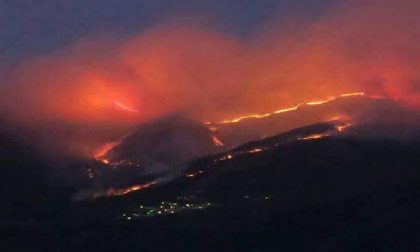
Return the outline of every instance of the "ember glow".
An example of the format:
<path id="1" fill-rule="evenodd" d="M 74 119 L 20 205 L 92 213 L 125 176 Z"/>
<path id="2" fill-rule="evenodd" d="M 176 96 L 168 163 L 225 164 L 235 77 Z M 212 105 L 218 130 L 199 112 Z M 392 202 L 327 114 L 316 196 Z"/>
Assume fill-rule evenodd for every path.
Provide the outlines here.
<path id="1" fill-rule="evenodd" d="M 130 193 L 148 188 L 156 184 L 156 181 L 153 181 L 148 183 L 130 186 L 125 188 L 111 188 L 107 190 L 106 195 L 107 196 L 123 196 Z"/>
<path id="2" fill-rule="evenodd" d="M 232 154 L 228 154 L 224 156 L 214 161 L 217 161 L 215 162 L 222 161 L 233 159 L 234 156 Z"/>
<path id="3" fill-rule="evenodd" d="M 121 102 L 114 100 L 113 102 L 116 106 L 118 108 L 124 111 L 135 113 L 139 113 L 139 111 L 138 110 L 133 108 L 126 105 Z"/>
<path id="4" fill-rule="evenodd" d="M 332 97 L 322 100 L 312 101 L 301 103 L 297 105 L 292 107 L 279 109 L 272 112 L 261 114 L 256 114 L 246 115 L 240 116 L 236 118 L 224 120 L 216 123 L 217 124 L 222 124 L 237 123 L 243 120 L 248 119 L 259 119 L 269 117 L 276 114 L 284 113 L 294 111 L 298 109 L 302 106 L 307 105 L 311 106 L 316 105 L 321 105 L 335 100 L 344 97 L 357 97 L 357 96 L 361 97 L 366 96 L 364 92 L 354 92 L 352 93 L 345 93 L 338 96 Z"/>
<path id="5" fill-rule="evenodd" d="M 352 125 L 351 123 L 347 123 L 342 125 L 337 125 L 336 127 L 337 131 L 341 133 L 345 131 L 346 129 L 351 127 Z"/>
<path id="6" fill-rule="evenodd" d="M 261 148 L 257 148 L 250 150 L 248 153 L 252 154 L 255 153 L 261 152 L 265 149 Z"/>
<path id="7" fill-rule="evenodd" d="M 330 136 L 330 134 L 326 133 L 322 133 L 324 134 L 312 134 L 308 136 L 298 138 L 298 140 L 314 140 L 324 138 Z"/>
<path id="8" fill-rule="evenodd" d="M 212 134 L 211 138 L 213 142 L 214 145 L 218 147 L 220 147 L 224 146 L 224 143 L 217 137 L 213 135 Z"/>
<path id="9" fill-rule="evenodd" d="M 198 170 L 200 171 L 185 174 L 185 177 L 191 179 L 195 178 L 200 175 L 204 173 L 202 170 Z"/>
<path id="10" fill-rule="evenodd" d="M 93 157 L 97 160 L 101 160 L 105 163 L 109 163 L 109 161 L 105 159 L 103 159 L 110 150 L 121 143 L 121 140 L 117 140 L 119 141 L 115 141 L 106 143 L 98 148 L 94 153 Z"/>
<path id="11" fill-rule="evenodd" d="M 138 184 L 125 187 L 117 188 L 118 187 L 113 187 L 106 189 L 100 190 L 94 189 L 80 192 L 73 197 L 74 200 L 89 200 L 106 197 L 124 196 L 133 192 L 144 190 L 149 188 L 157 184 L 157 181 L 153 181 L 142 184 Z"/>

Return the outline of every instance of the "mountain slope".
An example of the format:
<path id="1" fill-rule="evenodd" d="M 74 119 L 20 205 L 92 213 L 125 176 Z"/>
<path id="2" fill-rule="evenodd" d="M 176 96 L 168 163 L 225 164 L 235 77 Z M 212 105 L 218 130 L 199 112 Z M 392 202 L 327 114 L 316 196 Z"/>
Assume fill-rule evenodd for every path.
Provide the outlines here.
<path id="1" fill-rule="evenodd" d="M 420 202 L 418 198 L 420 177 L 419 162 L 420 140 L 410 141 L 354 138 L 350 135 L 338 135 L 317 139 L 301 140 L 291 139 L 302 135 L 331 129 L 331 124 L 317 124 L 240 147 L 235 151 L 242 151 L 262 145 L 272 147 L 259 152 L 237 155 L 233 158 L 215 162 L 219 155 L 208 157 L 191 163 L 187 173 L 202 171 L 193 177 L 186 176 L 165 184 L 119 198 L 109 198 L 89 203 L 89 209 L 107 209 L 107 213 L 96 213 L 94 218 L 102 227 L 91 227 L 86 230 L 92 235 L 85 239 L 74 233 L 84 246 L 95 248 L 112 248 L 123 247 L 126 251 L 145 250 L 164 251 L 169 243 L 173 251 L 195 250 L 210 251 L 215 249 L 260 251 L 297 250 L 342 250 L 346 248 L 359 251 L 378 249 L 382 251 L 392 251 L 400 247 L 408 249 L 417 249 L 415 226 L 419 225 Z M 201 206 L 202 202 L 210 202 L 212 207 L 167 214 L 163 213 L 161 202 L 168 202 Z M 155 206 L 162 214 L 157 213 L 150 217 L 143 215 L 139 205 L 149 207 Z"/>

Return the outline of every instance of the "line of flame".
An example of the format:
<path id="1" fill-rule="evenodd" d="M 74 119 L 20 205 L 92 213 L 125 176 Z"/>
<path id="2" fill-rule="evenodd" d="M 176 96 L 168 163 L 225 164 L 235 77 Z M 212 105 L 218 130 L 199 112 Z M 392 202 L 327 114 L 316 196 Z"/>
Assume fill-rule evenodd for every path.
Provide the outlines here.
<path id="1" fill-rule="evenodd" d="M 304 105 L 308 105 L 310 106 L 324 104 L 330 102 L 339 98 L 357 96 L 366 96 L 364 92 L 355 92 L 351 93 L 348 93 L 342 94 L 338 96 L 330 97 L 326 99 L 322 100 L 311 101 L 302 103 L 299 103 L 298 105 L 291 107 L 279 109 L 272 112 L 260 114 L 253 114 L 240 116 L 236 118 L 223 120 L 215 123 L 218 124 L 224 124 L 237 123 L 245 119 L 259 119 L 268 117 L 273 115 L 297 110 L 298 109 L 302 106 Z M 213 123 L 209 122 L 204 122 L 204 124 L 208 125 Z"/>
<path id="2" fill-rule="evenodd" d="M 138 110 L 128 106 L 116 100 L 114 100 L 113 103 L 119 108 L 123 110 L 128 112 L 139 113 L 139 111 Z"/>
<path id="3" fill-rule="evenodd" d="M 135 185 L 125 188 L 118 189 L 114 188 L 111 188 L 107 190 L 106 195 L 109 196 L 122 196 L 128 194 L 132 192 L 137 191 L 148 188 L 157 183 L 156 181 L 153 181 L 148 183 Z"/>

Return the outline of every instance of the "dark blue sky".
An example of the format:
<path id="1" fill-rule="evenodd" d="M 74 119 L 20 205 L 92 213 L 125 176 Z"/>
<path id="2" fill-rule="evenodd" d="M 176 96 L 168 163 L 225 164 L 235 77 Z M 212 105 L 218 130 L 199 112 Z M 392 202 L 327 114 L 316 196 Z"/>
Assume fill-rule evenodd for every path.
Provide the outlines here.
<path id="1" fill-rule="evenodd" d="M 290 12 L 309 17 L 320 15 L 335 1 L 328 0 L 196 0 L 0 0 L 0 60 L 4 63 L 17 60 L 28 56 L 47 53 L 69 44 L 92 33 L 113 32 L 124 34 L 136 33 L 179 13 L 186 14 L 184 22 L 188 22 L 188 16 L 202 16 L 211 17 L 209 21 L 211 25 L 235 36 L 242 36 L 252 31 L 256 26 L 267 18 L 277 15 L 286 15 Z M 190 22 L 195 22 L 193 17 Z"/>

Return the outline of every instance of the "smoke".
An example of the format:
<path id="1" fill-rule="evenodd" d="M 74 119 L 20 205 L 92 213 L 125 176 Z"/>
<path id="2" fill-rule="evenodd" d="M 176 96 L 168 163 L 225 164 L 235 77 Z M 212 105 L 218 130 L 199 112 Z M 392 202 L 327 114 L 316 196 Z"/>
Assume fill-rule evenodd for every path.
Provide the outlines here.
<path id="1" fill-rule="evenodd" d="M 27 59 L 5 72 L 0 70 L 1 92 L 1 112 L 10 119 L 25 125 L 55 122 L 76 124 L 82 127 L 104 125 L 123 127 L 146 122 L 180 110 L 198 120 L 221 120 L 242 114 L 265 112 L 309 100 L 320 99 L 346 92 L 364 91 L 374 95 L 388 96 L 409 106 L 420 107 L 420 48 L 417 43 L 420 38 L 419 18 L 420 4 L 415 0 L 389 1 L 349 1 L 332 9 L 324 15 L 310 19 L 297 16 L 268 20 L 254 33 L 245 38 L 230 36 L 217 30 L 179 22 L 158 25 L 131 37 L 120 38 L 116 35 L 98 37 L 94 35 L 51 55 Z M 289 28 L 287 20 L 293 20 L 293 29 Z"/>

